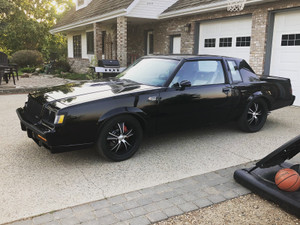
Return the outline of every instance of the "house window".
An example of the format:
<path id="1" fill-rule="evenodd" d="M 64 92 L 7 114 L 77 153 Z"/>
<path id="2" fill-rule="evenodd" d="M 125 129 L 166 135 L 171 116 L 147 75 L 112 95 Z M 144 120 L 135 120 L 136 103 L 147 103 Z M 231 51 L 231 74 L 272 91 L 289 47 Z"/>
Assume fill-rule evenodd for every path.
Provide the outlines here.
<path id="1" fill-rule="evenodd" d="M 94 54 L 94 32 L 92 31 L 93 32 L 88 32 L 86 33 L 87 41 L 87 54 Z"/>
<path id="2" fill-rule="evenodd" d="M 224 38 L 220 38 L 219 47 L 232 47 L 232 38 L 231 37 L 228 37 Z"/>
<path id="3" fill-rule="evenodd" d="M 84 4 L 84 0 L 78 0 L 78 6 L 80 6 Z"/>
<path id="4" fill-rule="evenodd" d="M 102 31 L 102 54 L 105 54 L 105 45 L 106 35 L 106 31 Z"/>
<path id="5" fill-rule="evenodd" d="M 286 34 L 282 35 L 281 47 L 282 46 L 300 46 L 300 34 Z"/>
<path id="6" fill-rule="evenodd" d="M 251 37 L 249 36 L 245 36 L 247 37 L 237 37 L 236 40 L 236 47 L 246 47 L 250 46 L 251 41 Z"/>
<path id="7" fill-rule="evenodd" d="M 77 36 L 73 36 L 73 52 L 74 58 L 80 58 L 82 57 L 81 48 L 81 35 L 75 35 Z"/>
<path id="8" fill-rule="evenodd" d="M 171 36 L 171 40 L 170 47 L 171 45 L 170 53 L 173 54 L 180 54 L 181 52 L 181 36 L 179 35 L 174 35 L 176 36 Z"/>
<path id="9" fill-rule="evenodd" d="M 214 38 L 210 39 L 205 39 L 204 47 L 208 48 L 213 47 L 215 47 L 216 43 L 216 39 Z"/>

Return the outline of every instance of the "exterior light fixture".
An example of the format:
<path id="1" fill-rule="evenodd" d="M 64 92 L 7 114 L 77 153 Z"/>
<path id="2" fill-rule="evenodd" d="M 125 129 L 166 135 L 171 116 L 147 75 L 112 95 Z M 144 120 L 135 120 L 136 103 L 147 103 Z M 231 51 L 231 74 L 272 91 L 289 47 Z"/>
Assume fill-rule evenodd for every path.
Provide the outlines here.
<path id="1" fill-rule="evenodd" d="M 184 31 L 188 33 L 189 33 L 191 29 L 191 24 L 189 23 L 184 26 Z"/>

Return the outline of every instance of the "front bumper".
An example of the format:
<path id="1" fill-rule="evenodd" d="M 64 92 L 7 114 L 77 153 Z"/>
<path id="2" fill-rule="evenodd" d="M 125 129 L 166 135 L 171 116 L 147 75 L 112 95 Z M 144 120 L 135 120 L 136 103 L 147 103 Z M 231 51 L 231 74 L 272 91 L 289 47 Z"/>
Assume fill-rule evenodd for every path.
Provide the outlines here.
<path id="1" fill-rule="evenodd" d="M 33 139 L 39 146 L 43 146 L 50 150 L 50 151 L 54 148 L 53 137 L 56 133 L 55 129 L 49 127 L 39 122 L 35 124 L 33 124 L 25 117 L 23 108 L 18 108 L 16 111 L 18 116 L 20 120 L 22 130 L 27 132 L 28 137 Z"/>
<path id="2" fill-rule="evenodd" d="M 20 120 L 22 130 L 27 132 L 28 137 L 33 139 L 39 146 L 43 146 L 48 149 L 52 153 L 56 153 L 70 151 L 74 150 L 87 148 L 91 147 L 95 143 L 87 143 L 71 144 L 65 143 L 65 138 L 62 132 L 60 132 L 56 129 L 61 129 L 61 127 L 57 128 L 52 128 L 45 124 L 44 124 L 40 121 L 34 124 L 27 119 L 24 112 L 23 108 L 18 108 L 16 111 L 18 116 Z"/>

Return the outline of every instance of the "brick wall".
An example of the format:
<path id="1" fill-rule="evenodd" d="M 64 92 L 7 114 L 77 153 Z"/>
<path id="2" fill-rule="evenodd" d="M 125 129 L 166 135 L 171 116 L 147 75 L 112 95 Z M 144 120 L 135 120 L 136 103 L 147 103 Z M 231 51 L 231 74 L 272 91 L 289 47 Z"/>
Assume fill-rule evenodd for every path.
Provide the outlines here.
<path id="1" fill-rule="evenodd" d="M 123 16 L 117 18 L 117 59 L 118 59 L 121 66 L 126 67 L 127 65 L 127 18 Z"/>
<path id="2" fill-rule="evenodd" d="M 88 72 L 90 64 L 90 63 L 88 59 L 72 58 L 68 58 L 68 61 L 71 67 L 71 71 L 77 73 L 83 74 Z"/>

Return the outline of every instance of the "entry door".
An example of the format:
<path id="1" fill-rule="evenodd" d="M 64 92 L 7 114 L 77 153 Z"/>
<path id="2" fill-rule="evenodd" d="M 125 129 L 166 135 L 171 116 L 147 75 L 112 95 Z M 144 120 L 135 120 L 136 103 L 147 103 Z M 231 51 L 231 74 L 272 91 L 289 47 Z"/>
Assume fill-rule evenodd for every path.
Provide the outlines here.
<path id="1" fill-rule="evenodd" d="M 172 45 L 171 53 L 174 54 L 180 54 L 181 52 L 181 37 L 179 36 L 173 36 L 171 40 L 173 42 L 171 43 Z"/>
<path id="2" fill-rule="evenodd" d="M 293 87 L 293 93 L 296 97 L 294 105 L 300 106 L 300 42 L 300 9 L 295 11 L 291 11 L 279 13 L 275 14 L 274 22 L 274 26 L 272 46 L 271 62 L 270 69 L 270 75 L 279 76 L 285 77 L 291 79 L 292 89 Z"/>

